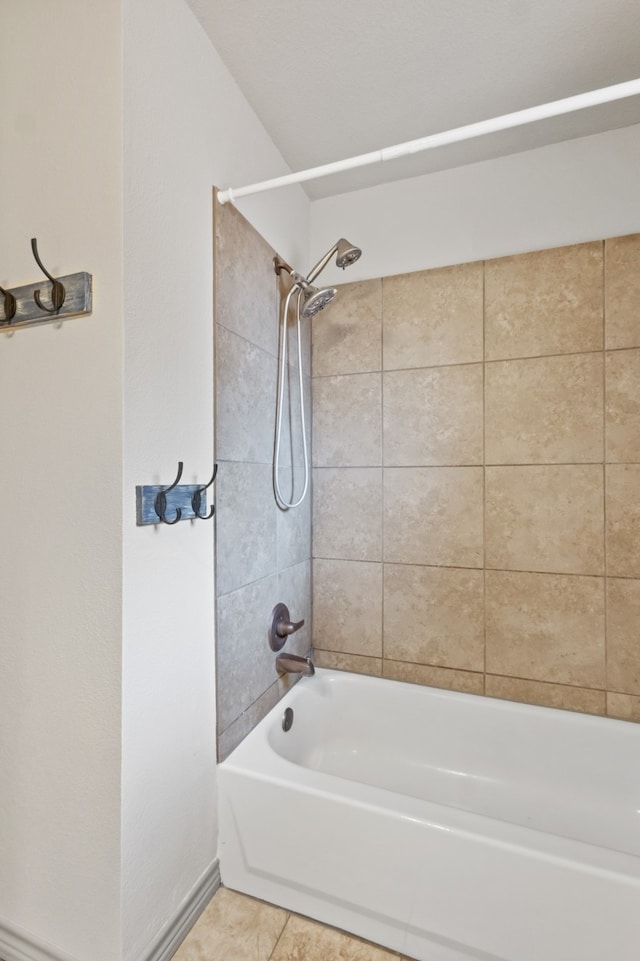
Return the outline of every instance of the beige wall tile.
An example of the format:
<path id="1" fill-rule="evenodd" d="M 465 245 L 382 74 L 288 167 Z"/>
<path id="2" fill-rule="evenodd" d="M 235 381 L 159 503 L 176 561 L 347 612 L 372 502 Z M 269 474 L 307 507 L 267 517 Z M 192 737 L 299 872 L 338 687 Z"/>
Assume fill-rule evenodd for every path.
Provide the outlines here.
<path id="1" fill-rule="evenodd" d="M 218 746 L 219 758 L 227 755 L 271 708 L 291 684 L 291 679 L 278 679 L 273 655 L 265 658 L 266 618 L 277 600 L 285 599 L 298 616 L 310 619 L 311 497 L 296 510 L 281 512 L 275 505 L 272 484 L 272 464 L 278 336 L 278 306 L 280 289 L 289 285 L 286 277 L 281 284 L 273 269 L 274 251 L 232 206 L 216 208 L 214 261 L 216 324 L 216 457 L 221 464 L 216 486 L 216 543 Z M 292 395 L 292 417 L 285 417 L 279 475 L 285 492 L 302 490 L 297 371 L 287 368 L 287 385 Z M 310 646 L 310 634 L 306 625 L 292 641 L 294 651 L 301 653 Z M 303 362 L 309 370 L 310 340 L 307 325 L 303 325 Z M 306 423 L 310 435 L 311 423 L 309 414 Z"/>
<path id="2" fill-rule="evenodd" d="M 640 488 L 640 465 L 608 465 L 606 469 L 606 516 L 607 538 L 607 574 L 614 576 L 640 578 L 640 499 L 638 495 Z"/>
<path id="3" fill-rule="evenodd" d="M 455 567 L 481 567 L 483 554 L 483 469 L 479 467 L 426 467 L 422 468 L 387 468 L 384 472 L 384 560 L 393 563 L 439 565 Z"/>
<path id="4" fill-rule="evenodd" d="M 291 471 L 292 465 L 298 476 L 303 477 L 304 457 L 304 449 L 302 443 L 302 426 L 300 404 L 300 389 L 297 369 L 287 367 L 284 385 L 279 459 L 280 475 L 284 493 Z M 308 438 L 312 437 L 312 387 L 311 378 L 303 378 L 303 402 L 305 418 L 305 430 Z M 277 372 L 274 379 L 273 391 L 267 405 L 272 412 L 274 428 L 276 417 L 276 394 Z M 272 462 L 274 447 L 274 429 L 272 429 L 271 436 L 269 463 Z M 296 481 L 296 491 L 298 491 L 298 486 Z"/>
<path id="5" fill-rule="evenodd" d="M 640 462 L 640 349 L 634 349 L 610 352 L 606 354 L 606 459 L 610 462 Z"/>
<path id="6" fill-rule="evenodd" d="M 227 959 L 235 961 L 268 961 L 284 928 L 288 918 L 287 911 L 220 887 L 196 924 L 174 956 L 174 961 L 212 961 L 216 959 Z"/>
<path id="7" fill-rule="evenodd" d="M 550 683 L 491 675 L 487 675 L 485 681 L 485 692 L 487 696 L 530 704 L 593 714 L 602 715 L 606 713 L 605 691 L 601 691 Z"/>
<path id="8" fill-rule="evenodd" d="M 384 464 L 394 466 L 450 465 L 473 465 L 483 463 L 483 372 L 481 364 L 436 368 L 395 371 L 383 373 Z"/>
<path id="9" fill-rule="evenodd" d="M 363 655 L 369 657 L 382 657 L 382 564 L 334 560 L 315 559 L 313 563 L 313 633 L 314 647 L 339 653 Z"/>
<path id="10" fill-rule="evenodd" d="M 330 307 L 312 321 L 312 376 L 320 376 L 375 371 L 381 369 L 381 339 L 382 281 L 377 279 L 339 286 L 337 297 Z"/>
<path id="11" fill-rule="evenodd" d="M 312 646 L 312 597 L 311 593 L 312 577 L 312 562 L 310 558 L 303 562 L 278 573 L 278 601 L 286 604 L 294 621 L 304 620 L 304 624 L 292 635 L 288 637 L 286 650 L 290 653 L 305 656 Z M 267 617 L 271 614 L 269 610 Z"/>
<path id="12" fill-rule="evenodd" d="M 289 919 L 270 961 L 334 961 L 397 961 L 397 954 L 388 951 L 332 928 L 292 914 Z"/>
<path id="13" fill-rule="evenodd" d="M 601 461 L 603 456 L 603 365 L 601 353 L 493 362 L 486 365 L 485 412 L 486 460 L 490 464 L 573 463 Z"/>
<path id="14" fill-rule="evenodd" d="M 408 663 L 385 659 L 383 663 L 383 676 L 390 679 L 473 694 L 482 694 L 484 687 L 484 679 L 482 674 L 459 670 Z"/>
<path id="15" fill-rule="evenodd" d="M 606 347 L 610 348 L 633 347 L 640 346 L 640 233 L 605 240 L 605 317 Z"/>
<path id="16" fill-rule="evenodd" d="M 378 657 L 371 657 L 360 655 L 350 654 L 314 648 L 314 662 L 316 667 L 350 672 L 372 676 L 382 676 L 382 659 Z M 331 637 L 325 634 L 318 642 L 331 644 Z"/>
<path id="17" fill-rule="evenodd" d="M 271 469 L 268 465 L 226 462 L 221 464 L 216 481 L 216 585 L 218 597 L 267 576 L 277 570 L 277 509 L 273 498 Z"/>
<path id="18" fill-rule="evenodd" d="M 253 703 L 276 679 L 274 656 L 267 642 L 266 628 L 269 616 L 275 605 L 281 599 L 278 587 L 278 574 L 273 574 L 218 598 L 217 603 L 216 645 L 217 703 L 217 731 L 221 733 Z M 294 598 L 289 600 L 293 607 Z"/>
<path id="19" fill-rule="evenodd" d="M 382 471 L 378 468 L 316 468 L 313 472 L 313 557 L 376 561 L 382 559 Z"/>
<path id="20" fill-rule="evenodd" d="M 380 466 L 382 462 L 382 389 L 380 373 L 360 374 L 313 378 L 313 465 L 319 467 L 345 467 Z"/>
<path id="21" fill-rule="evenodd" d="M 486 571 L 486 669 L 488 673 L 580 686 L 605 689 L 604 582 L 602 578 Z"/>
<path id="22" fill-rule="evenodd" d="M 640 696 L 640 580 L 607 578 L 607 690 L 631 694 Z"/>
<path id="23" fill-rule="evenodd" d="M 218 325 L 216 336 L 216 455 L 218 459 L 232 461 L 247 461 L 270 464 L 272 460 L 275 417 L 275 402 L 277 363 L 275 358 L 237 335 Z"/>
<path id="24" fill-rule="evenodd" d="M 612 717 L 630 721 L 640 722 L 640 697 L 636 696 L 616 693 L 607 693 L 607 714 Z"/>
<path id="25" fill-rule="evenodd" d="M 383 304 L 384 308 L 383 341 L 384 370 L 482 361 L 483 343 L 483 263 L 470 263 L 455 266 L 383 278 Z"/>
<path id="26" fill-rule="evenodd" d="M 545 250 L 487 261 L 485 267 L 485 355 L 488 360 L 585 351 L 603 349 L 603 254 L 601 241 L 579 245 Z"/>
<path id="27" fill-rule="evenodd" d="M 640 239 L 640 235 L 521 255 L 383 279 L 379 287 L 348 285 L 334 329 L 316 324 L 313 335 L 316 383 L 315 464 L 323 505 L 315 510 L 317 564 L 337 564 L 324 615 L 327 629 L 316 635 L 320 664 L 477 692 L 484 690 L 484 626 L 482 614 L 486 530 L 486 581 L 492 605 L 487 611 L 487 694 L 593 713 L 603 713 L 606 687 L 610 712 L 640 716 L 640 668 L 632 637 L 640 616 L 640 498 Z M 356 480 L 343 500 L 337 468 L 347 464 L 381 476 L 382 499 Z M 365 624 L 357 638 L 330 640 L 330 612 L 337 596 L 351 620 Z M 363 582 L 344 591 L 348 567 L 376 569 L 378 588 Z M 606 489 L 606 571 L 609 576 L 609 678 L 606 684 L 604 610 Z M 382 457 L 373 437 L 380 438 L 379 368 L 382 362 Z M 483 372 L 483 278 L 485 290 L 485 367 Z M 378 562 L 385 557 L 384 599 Z M 377 515 L 384 518 L 380 541 Z"/>
<path id="28" fill-rule="evenodd" d="M 384 564 L 383 642 L 384 656 L 393 660 L 479 671 L 484 670 L 484 573 L 480 571 L 452 568 L 441 568 Z"/>
<path id="29" fill-rule="evenodd" d="M 275 356 L 278 346 L 278 280 L 273 268 L 274 251 L 259 234 L 232 205 L 221 206 L 216 203 L 215 286 L 215 310 L 218 323 Z"/>
<path id="30" fill-rule="evenodd" d="M 312 496 L 310 492 L 300 506 L 286 511 L 276 508 L 276 543 L 277 569 L 281 570 L 300 563 L 311 556 L 311 529 L 312 507 Z M 297 497 L 301 493 L 303 484 L 302 476 L 297 476 L 294 490 Z M 291 488 L 284 488 L 289 493 Z"/>
<path id="31" fill-rule="evenodd" d="M 486 468 L 486 567 L 500 569 L 567 573 L 600 574 L 604 572 L 603 540 L 603 469 L 599 465 L 556 466 L 490 467 Z"/>
<path id="32" fill-rule="evenodd" d="M 223 731 L 218 734 L 217 743 L 217 758 L 219 762 L 223 761 L 235 748 L 266 715 L 275 706 L 282 695 L 277 679 L 234 721 Z"/>

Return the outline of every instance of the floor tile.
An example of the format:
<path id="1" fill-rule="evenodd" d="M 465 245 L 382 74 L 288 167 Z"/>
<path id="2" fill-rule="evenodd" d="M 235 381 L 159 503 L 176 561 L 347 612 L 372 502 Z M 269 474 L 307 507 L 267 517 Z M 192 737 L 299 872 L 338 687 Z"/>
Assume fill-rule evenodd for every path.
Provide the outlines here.
<path id="1" fill-rule="evenodd" d="M 271 961 L 397 961 L 398 955 L 329 927 L 295 916 L 291 916 L 272 956 Z"/>
<path id="2" fill-rule="evenodd" d="M 288 917 L 287 911 L 221 887 L 175 955 L 173 961 L 268 961 L 282 932 Z"/>

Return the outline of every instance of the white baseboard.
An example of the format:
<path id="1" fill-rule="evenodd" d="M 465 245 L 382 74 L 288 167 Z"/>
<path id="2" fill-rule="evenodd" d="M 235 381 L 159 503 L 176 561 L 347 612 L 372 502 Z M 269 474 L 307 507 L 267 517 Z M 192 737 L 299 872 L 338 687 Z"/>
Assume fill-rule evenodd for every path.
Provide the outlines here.
<path id="1" fill-rule="evenodd" d="M 204 873 L 178 909 L 174 916 L 161 930 L 148 949 L 141 961 L 169 961 L 194 924 L 220 885 L 220 876 L 219 863 L 217 858 Z M 0 961 L 80 961 L 56 946 L 49 943 L 5 920 L 0 917 Z"/>
<path id="2" fill-rule="evenodd" d="M 68 954 L 57 947 L 39 938 L 27 931 L 3 919 L 0 919 L 0 961 L 78 961 L 78 959 Z"/>
<path id="3" fill-rule="evenodd" d="M 162 929 L 140 961 L 169 961 L 196 922 L 198 918 L 213 896 L 221 883 L 219 863 L 217 858 L 209 867 L 180 906 L 173 918 Z"/>

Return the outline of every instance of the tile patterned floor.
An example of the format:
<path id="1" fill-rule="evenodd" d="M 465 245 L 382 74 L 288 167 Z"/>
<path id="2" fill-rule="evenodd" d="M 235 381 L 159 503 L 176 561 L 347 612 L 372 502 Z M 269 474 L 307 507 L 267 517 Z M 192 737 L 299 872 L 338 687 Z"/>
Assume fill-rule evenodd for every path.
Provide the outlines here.
<path id="1" fill-rule="evenodd" d="M 220 888 L 190 933 L 174 956 L 173 961 L 411 961 L 394 953 L 332 928 L 289 913 L 284 910 L 224 888 Z"/>

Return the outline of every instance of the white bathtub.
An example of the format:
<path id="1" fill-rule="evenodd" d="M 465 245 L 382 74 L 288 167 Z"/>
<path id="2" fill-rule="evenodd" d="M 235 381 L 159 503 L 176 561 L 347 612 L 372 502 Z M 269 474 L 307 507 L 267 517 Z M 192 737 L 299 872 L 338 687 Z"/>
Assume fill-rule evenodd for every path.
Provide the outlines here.
<path id="1" fill-rule="evenodd" d="M 219 767 L 221 872 L 224 885 L 336 926 L 422 961 L 635 961 L 640 958 L 640 725 L 324 670 L 301 681 Z M 295 712 L 291 731 L 284 732 L 281 719 L 287 706 Z"/>

